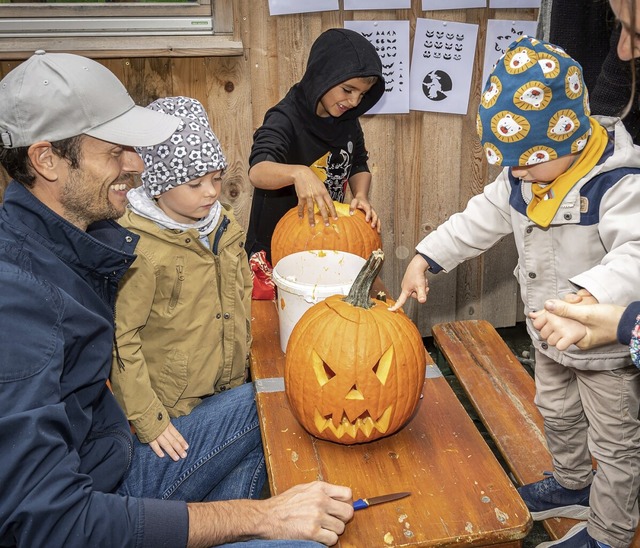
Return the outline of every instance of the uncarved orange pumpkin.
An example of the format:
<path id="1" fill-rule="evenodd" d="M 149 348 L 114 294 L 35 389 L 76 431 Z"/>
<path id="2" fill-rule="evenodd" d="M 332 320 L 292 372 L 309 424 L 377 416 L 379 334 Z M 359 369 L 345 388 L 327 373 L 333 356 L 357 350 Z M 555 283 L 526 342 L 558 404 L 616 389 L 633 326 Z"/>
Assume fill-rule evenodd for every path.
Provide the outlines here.
<path id="1" fill-rule="evenodd" d="M 297 207 L 290 210 L 282 217 L 275 227 L 271 243 L 271 257 L 273 266 L 284 256 L 301 251 L 317 249 L 333 250 L 349 252 L 360 256 L 366 259 L 372 251 L 381 248 L 381 241 L 380 234 L 365 219 L 365 214 L 360 210 L 356 210 L 352 216 L 349 212 L 349 205 L 333 201 L 338 218 L 330 220 L 330 226 L 325 226 L 319 211 L 315 212 L 315 226 L 311 227 L 307 217 L 299 218 Z"/>
<path id="2" fill-rule="evenodd" d="M 305 312 L 294 328 L 287 344 L 285 366 L 285 389 L 293 413 L 304 428 L 311 434 L 319 438 L 345 444 L 368 442 L 392 434 L 401 428 L 412 415 L 419 401 L 425 376 L 426 362 L 425 350 L 420 333 L 413 323 L 402 311 L 390 312 L 391 302 L 370 299 L 369 295 L 373 281 L 379 272 L 383 256 L 381 251 L 375 251 L 368 260 L 354 283 L 348 296 L 334 295 L 316 304 Z"/>

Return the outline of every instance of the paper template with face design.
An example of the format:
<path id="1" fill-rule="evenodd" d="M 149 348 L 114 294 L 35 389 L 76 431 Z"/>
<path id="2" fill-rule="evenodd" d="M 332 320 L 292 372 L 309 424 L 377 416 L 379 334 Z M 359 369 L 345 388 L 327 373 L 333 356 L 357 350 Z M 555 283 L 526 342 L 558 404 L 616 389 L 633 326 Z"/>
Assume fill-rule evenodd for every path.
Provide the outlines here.
<path id="1" fill-rule="evenodd" d="M 478 29 L 478 25 L 420 18 L 416 22 L 410 77 L 410 109 L 415 110 L 461 114 L 467 113 Z"/>

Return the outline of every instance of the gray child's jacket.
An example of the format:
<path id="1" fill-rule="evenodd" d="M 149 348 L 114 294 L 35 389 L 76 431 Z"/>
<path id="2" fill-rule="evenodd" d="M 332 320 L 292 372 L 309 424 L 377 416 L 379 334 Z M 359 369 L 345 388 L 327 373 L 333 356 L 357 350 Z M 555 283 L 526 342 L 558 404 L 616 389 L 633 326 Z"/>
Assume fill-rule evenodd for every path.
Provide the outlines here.
<path id="1" fill-rule="evenodd" d="M 640 277 L 640 151 L 634 147 L 630 136 L 618 118 L 594 117 L 608 130 L 610 141 L 597 165 L 572 188 L 547 229 L 537 225 L 526 216 L 526 209 L 532 195 L 530 183 L 513 178 L 508 167 L 478 195 L 472 198 L 463 212 L 455 214 L 418 244 L 417 251 L 431 260 L 433 272 L 451 270 L 461 263 L 486 251 L 506 235 L 513 233 L 518 253 L 518 263 L 514 273 L 519 283 L 526 314 L 543 308 L 544 301 L 550 298 L 560 298 L 581 288 L 588 290 L 599 302 L 626 305 L 637 298 L 638 281 Z M 562 364 L 584 370 L 611 370 L 631 364 L 628 347 L 615 344 L 584 352 L 573 346 L 563 353 L 541 340 L 531 321 L 527 318 L 527 327 L 536 348 L 544 354 Z"/>

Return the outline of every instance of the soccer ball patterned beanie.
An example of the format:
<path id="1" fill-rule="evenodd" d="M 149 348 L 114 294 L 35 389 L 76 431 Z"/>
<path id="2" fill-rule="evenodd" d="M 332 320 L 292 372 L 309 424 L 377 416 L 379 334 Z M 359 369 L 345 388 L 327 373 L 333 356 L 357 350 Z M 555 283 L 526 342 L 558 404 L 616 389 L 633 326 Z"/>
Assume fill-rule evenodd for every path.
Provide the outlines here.
<path id="1" fill-rule="evenodd" d="M 202 104 L 198 101 L 188 97 L 179 96 L 159 98 L 146 108 L 175 116 L 183 120 L 169 139 L 157 145 L 135 148 L 144 161 L 145 169 L 141 176 L 144 188 L 148 196 L 153 198 L 173 188 L 203 176 L 210 172 L 223 171 L 227 168 L 227 163 L 219 142 L 211 128 L 207 114 Z"/>

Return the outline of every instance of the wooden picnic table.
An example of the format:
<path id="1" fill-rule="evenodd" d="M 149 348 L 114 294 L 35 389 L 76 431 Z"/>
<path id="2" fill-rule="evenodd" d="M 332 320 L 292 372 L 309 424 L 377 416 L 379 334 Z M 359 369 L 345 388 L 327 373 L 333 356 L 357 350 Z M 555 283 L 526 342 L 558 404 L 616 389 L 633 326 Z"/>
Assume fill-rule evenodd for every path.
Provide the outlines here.
<path id="1" fill-rule="evenodd" d="M 443 376 L 426 351 L 427 372 L 423 387 L 423 396 L 411 420 L 397 433 L 373 442 L 348 446 L 321 440 L 309 435 L 292 415 L 284 389 L 285 356 L 280 348 L 277 311 L 274 301 L 253 301 L 251 371 L 256 388 L 256 396 L 271 493 L 275 495 L 297 484 L 319 479 L 351 487 L 354 499 L 410 490 L 412 496 L 355 512 L 337 546 L 344 548 L 455 546 L 518 546 L 532 527 L 531 517 L 515 488 Z"/>

